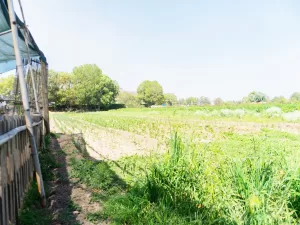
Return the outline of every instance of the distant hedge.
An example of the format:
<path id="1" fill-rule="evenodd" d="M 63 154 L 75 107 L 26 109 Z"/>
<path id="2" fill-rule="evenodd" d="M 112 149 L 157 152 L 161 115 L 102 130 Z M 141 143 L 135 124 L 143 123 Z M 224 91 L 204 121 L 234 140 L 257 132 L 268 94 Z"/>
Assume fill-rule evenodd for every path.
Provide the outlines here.
<path id="1" fill-rule="evenodd" d="M 126 108 L 125 104 L 112 104 L 105 108 L 103 106 L 102 108 L 97 105 L 60 105 L 53 105 L 49 106 L 49 110 L 54 111 L 104 111 L 117 109 Z"/>

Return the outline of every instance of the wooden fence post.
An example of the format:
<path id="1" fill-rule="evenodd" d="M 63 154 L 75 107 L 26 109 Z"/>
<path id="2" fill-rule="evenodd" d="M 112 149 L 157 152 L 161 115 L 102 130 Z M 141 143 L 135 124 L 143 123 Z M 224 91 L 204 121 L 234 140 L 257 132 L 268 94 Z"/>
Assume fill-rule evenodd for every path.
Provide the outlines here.
<path id="1" fill-rule="evenodd" d="M 50 134 L 50 127 L 49 114 L 49 110 L 48 91 L 48 67 L 42 60 L 41 63 L 41 83 L 42 91 L 41 89 L 42 94 L 43 104 L 43 109 L 44 127 L 45 127 L 44 131 L 44 135 L 46 135 Z"/>

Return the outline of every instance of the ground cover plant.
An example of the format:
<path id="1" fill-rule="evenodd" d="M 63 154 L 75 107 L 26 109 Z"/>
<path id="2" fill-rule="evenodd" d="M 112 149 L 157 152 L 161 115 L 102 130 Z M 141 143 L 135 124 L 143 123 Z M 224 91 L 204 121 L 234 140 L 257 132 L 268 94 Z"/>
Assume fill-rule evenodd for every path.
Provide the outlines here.
<path id="1" fill-rule="evenodd" d="M 102 211 L 88 215 L 90 221 L 97 222 L 109 219 L 112 224 L 295 224 L 299 223 L 300 197 L 299 199 L 300 175 L 299 171 L 300 142 L 297 120 L 292 123 L 286 121 L 282 115 L 290 112 L 286 112 L 273 106 L 260 111 L 256 122 L 251 122 L 247 119 L 232 114 L 228 116 L 221 116 L 221 110 L 244 110 L 242 109 L 213 109 L 220 111 L 220 115 L 211 115 L 207 117 L 202 117 L 194 113 L 201 109 L 178 109 L 174 108 L 164 109 L 127 109 L 105 112 L 83 113 L 51 113 L 52 120 L 59 129 L 65 132 L 95 132 L 99 129 L 116 132 L 115 139 L 119 138 L 117 131 L 121 130 L 151 138 L 158 139 L 162 144 L 164 151 L 143 156 L 131 155 L 114 160 L 92 160 L 88 158 L 78 160 L 75 156 L 72 162 L 72 175 L 93 189 L 92 200 L 98 202 L 104 206 Z M 180 116 L 175 114 L 181 111 Z"/>

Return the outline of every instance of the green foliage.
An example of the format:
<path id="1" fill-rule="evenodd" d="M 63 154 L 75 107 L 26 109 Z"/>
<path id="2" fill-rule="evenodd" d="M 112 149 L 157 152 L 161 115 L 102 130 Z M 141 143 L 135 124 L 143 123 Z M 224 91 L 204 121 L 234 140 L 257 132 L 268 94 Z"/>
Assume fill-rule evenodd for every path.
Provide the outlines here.
<path id="1" fill-rule="evenodd" d="M 210 105 L 211 103 L 208 97 L 201 96 L 198 100 L 198 104 L 201 105 Z"/>
<path id="2" fill-rule="evenodd" d="M 107 76 L 103 74 L 100 68 L 95 65 L 88 64 L 73 68 L 73 87 L 76 91 L 77 96 L 78 104 L 85 105 L 97 105 L 100 107 L 108 108 L 108 106 L 114 102 L 119 90 L 117 83 L 112 80 Z"/>
<path id="3" fill-rule="evenodd" d="M 27 192 L 23 201 L 23 206 L 19 216 L 20 224 L 25 225 L 47 225 L 51 223 L 51 217 L 45 209 L 40 206 L 40 196 L 38 191 L 37 182 L 33 181 L 30 186 L 30 187 Z"/>
<path id="4" fill-rule="evenodd" d="M 156 81 L 152 81 L 146 80 L 140 84 L 137 90 L 137 96 L 140 101 L 147 106 L 156 105 L 162 104 L 164 100 L 163 89 L 161 85 Z"/>
<path id="5" fill-rule="evenodd" d="M 198 99 L 195 97 L 190 97 L 186 99 L 185 102 L 187 105 L 198 105 Z"/>
<path id="6" fill-rule="evenodd" d="M 56 72 L 50 69 L 49 74 L 49 82 L 48 86 L 49 94 L 49 102 L 55 102 L 55 104 L 67 105 L 69 107 L 75 104 L 76 104 L 76 94 L 75 89 L 74 89 L 72 84 L 73 82 L 73 78 L 72 74 L 64 72 Z"/>
<path id="7" fill-rule="evenodd" d="M 78 178 L 79 178 L 85 183 L 92 188 L 95 188 L 104 190 L 108 190 L 112 188 L 116 185 L 118 185 L 122 186 L 123 184 L 116 175 L 105 162 L 93 162 L 87 159 L 77 160 L 73 158 L 72 158 L 71 162 L 72 170 L 72 176 Z"/>
<path id="8" fill-rule="evenodd" d="M 37 184 L 35 180 L 33 180 L 30 187 L 25 195 L 22 208 L 19 216 L 20 224 L 25 225 L 46 225 L 51 224 L 52 217 L 49 213 L 46 208 L 42 208 L 40 204 L 40 193 L 39 195 Z M 39 151 L 39 156 L 42 173 L 43 178 L 45 186 L 46 193 L 47 195 L 47 181 L 54 180 L 54 174 L 51 172 L 53 168 L 57 168 L 58 165 L 53 156 L 48 148 L 50 143 L 50 136 L 45 136 L 45 144 L 46 148 Z"/>
<path id="9" fill-rule="evenodd" d="M 136 94 L 134 93 L 123 91 L 121 91 L 118 95 L 116 99 L 117 102 L 123 104 L 128 108 L 137 108 L 141 107 L 140 101 L 137 98 Z"/>
<path id="10" fill-rule="evenodd" d="M 80 162 L 76 162 L 73 167 L 81 181 L 93 188 L 92 200 L 101 202 L 104 206 L 104 212 L 98 212 L 89 215 L 90 221 L 96 222 L 108 219 L 113 224 L 244 224 L 252 225 L 269 224 L 298 224 L 300 208 L 300 175 L 299 171 L 300 141 L 298 134 L 277 131 L 276 123 L 266 123 L 272 119 L 265 115 L 276 104 L 243 104 L 235 105 L 184 107 L 154 109 L 125 109 L 107 112 L 87 113 L 53 113 L 54 118 L 63 123 L 71 129 L 87 126 L 86 130 L 91 129 L 90 125 L 123 130 L 155 138 L 166 145 L 170 139 L 170 131 L 177 131 L 171 138 L 170 148 L 166 149 L 159 155 L 133 156 L 110 162 L 91 162 L 86 159 Z M 257 123 L 247 123 L 247 129 L 232 120 L 232 115 L 225 118 L 232 121 L 227 124 L 225 119 L 218 124 L 209 120 L 199 119 L 201 109 L 211 114 L 212 120 L 217 119 L 216 111 L 240 112 L 250 111 L 261 116 L 263 124 Z M 299 103 L 279 105 L 284 112 L 300 107 Z M 260 130 L 255 126 L 268 127 Z M 123 179 L 128 185 L 124 184 L 119 178 Z M 239 122 L 243 118 L 235 118 Z"/>
<path id="11" fill-rule="evenodd" d="M 222 99 L 219 97 L 215 99 L 214 100 L 214 105 L 222 105 L 224 103 Z"/>
<path id="12" fill-rule="evenodd" d="M 181 105 L 187 105 L 186 100 L 187 99 L 181 98 L 178 100 L 178 104 Z"/>
<path id="13" fill-rule="evenodd" d="M 252 91 L 254 92 L 249 93 L 249 94 L 245 99 L 244 97 L 244 102 L 253 102 L 257 103 L 262 102 L 267 102 L 268 100 L 268 96 L 265 94 L 261 92 Z"/>
<path id="14" fill-rule="evenodd" d="M 62 72 L 58 73 L 54 71 L 49 71 L 49 101 L 54 102 L 59 105 L 65 105 L 70 107 L 74 105 L 91 106 L 89 105 L 97 106 L 98 109 L 103 108 L 108 109 L 111 104 L 115 102 L 115 99 L 119 91 L 119 87 L 117 83 L 109 78 L 108 76 L 103 74 L 100 68 L 95 65 L 87 64 L 80 66 L 73 69 L 72 73 L 68 73 Z"/>
<path id="15" fill-rule="evenodd" d="M 291 95 L 290 100 L 293 101 L 300 102 L 300 92 L 295 92 Z"/>
<path id="16" fill-rule="evenodd" d="M 0 96 L 3 96 L 8 97 L 12 94 L 14 82 L 14 77 L 13 75 L 9 75 L 9 76 L 1 78 L 0 79 Z"/>
<path id="17" fill-rule="evenodd" d="M 235 218 L 235 222 L 238 224 L 281 224 L 285 223 L 292 224 L 293 220 L 293 212 L 289 207 L 289 193 L 293 193 L 290 183 L 292 178 L 284 174 L 278 170 L 278 166 L 271 160 L 255 158 L 251 160 L 249 159 L 234 164 L 231 172 L 233 176 L 233 195 L 232 204 L 234 204 L 230 213 L 232 218 Z M 243 214 L 243 218 L 239 218 L 241 214 Z"/>
<path id="18" fill-rule="evenodd" d="M 165 95 L 164 93 L 164 98 L 166 103 L 170 106 L 174 106 L 178 104 L 177 96 L 175 94 L 171 93 L 166 93 Z"/>
<path id="19" fill-rule="evenodd" d="M 283 104 L 288 103 L 288 100 L 283 96 L 276 96 L 270 101 L 273 103 Z"/>

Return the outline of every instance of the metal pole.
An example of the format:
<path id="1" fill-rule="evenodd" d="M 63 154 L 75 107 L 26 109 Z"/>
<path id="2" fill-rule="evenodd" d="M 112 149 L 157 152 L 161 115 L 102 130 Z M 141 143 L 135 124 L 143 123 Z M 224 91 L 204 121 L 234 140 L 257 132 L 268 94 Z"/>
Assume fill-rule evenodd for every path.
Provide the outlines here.
<path id="1" fill-rule="evenodd" d="M 19 48 L 18 37 L 18 32 L 16 18 L 13 4 L 13 0 L 7 0 L 10 19 L 14 48 L 15 55 L 16 59 L 17 68 L 20 84 L 21 93 L 24 110 L 25 118 L 26 122 L 26 126 L 29 134 L 32 151 L 33 158 L 39 192 L 41 196 L 41 202 L 42 206 L 46 207 L 46 200 L 43 180 L 39 161 L 36 142 L 33 130 L 33 125 L 29 106 L 28 95 L 25 78 L 23 72 L 23 68 L 21 56 Z"/>
<path id="2" fill-rule="evenodd" d="M 1 31 L 0 36 L 7 34 L 11 32 L 11 30 L 9 30 L 7 31 L 2 32 Z"/>
<path id="3" fill-rule="evenodd" d="M 40 108 L 38 103 L 36 87 L 34 81 L 34 77 L 32 68 L 31 61 L 29 53 L 29 45 L 28 41 L 29 37 L 29 33 L 27 27 L 24 14 L 23 8 L 20 0 L 19 1 L 19 3 L 21 11 L 24 24 L 25 44 L 26 44 L 27 54 L 28 64 L 30 72 L 32 83 L 34 95 L 35 100 L 36 110 L 39 114 L 40 112 Z"/>

